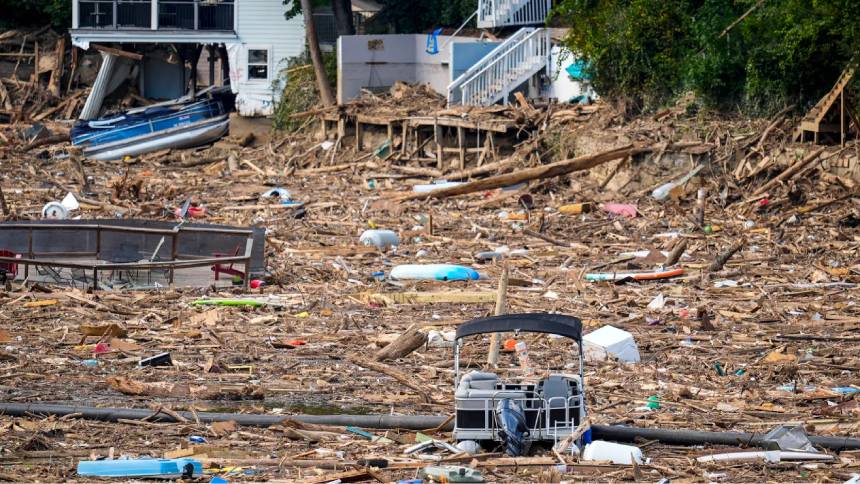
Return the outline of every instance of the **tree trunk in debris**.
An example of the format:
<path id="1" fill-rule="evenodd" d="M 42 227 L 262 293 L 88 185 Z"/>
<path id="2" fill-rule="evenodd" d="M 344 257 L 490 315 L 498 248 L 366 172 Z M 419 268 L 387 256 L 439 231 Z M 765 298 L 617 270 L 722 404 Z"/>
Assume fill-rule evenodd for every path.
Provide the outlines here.
<path id="1" fill-rule="evenodd" d="M 556 177 L 577 171 L 585 170 L 616 159 L 624 158 L 630 155 L 634 149 L 633 145 L 628 145 L 592 155 L 556 162 L 481 179 L 455 186 L 419 193 L 412 192 L 396 195 L 392 198 L 399 201 L 434 198 L 439 199 L 514 185 L 532 180 Z"/>
<path id="2" fill-rule="evenodd" d="M 374 356 L 374 361 L 394 360 L 405 356 L 424 345 L 427 341 L 427 335 L 422 332 L 417 326 L 413 324 L 402 334 L 395 340 L 377 352 Z"/>
<path id="3" fill-rule="evenodd" d="M 332 9 L 334 14 L 336 29 L 338 36 L 347 35 L 355 35 L 356 32 L 352 12 L 352 7 L 351 0 L 332 0 Z"/>
<path id="4" fill-rule="evenodd" d="M 301 4 L 305 27 L 308 45 L 314 69 L 321 100 L 324 106 L 330 106 L 334 104 L 334 98 L 325 69 L 317 35 L 313 21 L 311 0 L 301 0 Z"/>

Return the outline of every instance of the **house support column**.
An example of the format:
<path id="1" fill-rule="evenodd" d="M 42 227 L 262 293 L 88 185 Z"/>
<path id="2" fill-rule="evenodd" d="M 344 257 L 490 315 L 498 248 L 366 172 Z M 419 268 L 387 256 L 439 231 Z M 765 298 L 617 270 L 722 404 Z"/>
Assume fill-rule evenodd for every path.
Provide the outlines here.
<path id="1" fill-rule="evenodd" d="M 97 118 L 100 111 L 109 86 L 112 75 L 119 56 L 102 52 L 102 63 L 91 91 L 80 114 L 79 119 L 84 120 L 88 120 Z"/>
<path id="2" fill-rule="evenodd" d="M 209 77 L 209 85 L 210 87 L 215 85 L 215 47 L 212 43 L 207 46 L 208 57 Z"/>
<path id="3" fill-rule="evenodd" d="M 80 27 L 80 23 L 79 0 L 73 0 L 72 11 L 72 29 L 77 29 Z"/>
<path id="4" fill-rule="evenodd" d="M 150 11 L 151 18 L 151 30 L 157 30 L 159 26 L 158 23 L 159 18 L 158 17 L 159 0 L 151 0 L 151 13 Z"/>

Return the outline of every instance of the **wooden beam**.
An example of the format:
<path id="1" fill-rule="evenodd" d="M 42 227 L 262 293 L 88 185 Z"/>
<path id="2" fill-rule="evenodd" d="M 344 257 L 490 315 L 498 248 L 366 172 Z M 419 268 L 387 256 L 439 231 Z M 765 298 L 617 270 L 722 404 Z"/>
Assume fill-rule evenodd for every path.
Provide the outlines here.
<path id="1" fill-rule="evenodd" d="M 98 44 L 91 44 L 91 47 L 97 51 L 130 59 L 137 61 L 143 60 L 143 55 L 105 46 Z"/>
<path id="2" fill-rule="evenodd" d="M 399 201 L 433 198 L 444 198 L 514 185 L 532 180 L 550 178 L 588 169 L 613 160 L 630 156 L 634 151 L 633 145 L 628 145 L 592 155 L 560 161 L 544 165 L 495 176 L 447 188 L 439 189 L 423 193 L 412 192 L 395 195 L 393 198 Z"/>

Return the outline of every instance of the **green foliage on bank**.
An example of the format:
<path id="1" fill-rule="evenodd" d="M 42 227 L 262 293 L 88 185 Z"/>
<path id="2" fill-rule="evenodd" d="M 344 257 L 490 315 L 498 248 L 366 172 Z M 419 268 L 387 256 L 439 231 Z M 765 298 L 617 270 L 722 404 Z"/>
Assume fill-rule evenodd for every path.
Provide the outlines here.
<path id="1" fill-rule="evenodd" d="M 768 113 L 790 104 L 807 107 L 828 91 L 860 46 L 860 2 L 851 0 L 560 0 L 554 10 L 552 22 L 571 27 L 566 39 L 567 47 L 587 59 L 596 90 L 606 97 L 624 101 L 637 109 L 655 109 L 685 91 L 694 91 L 707 106 L 724 109 L 739 109 L 750 114 Z M 753 6 L 753 11 L 739 23 L 732 24 Z"/>

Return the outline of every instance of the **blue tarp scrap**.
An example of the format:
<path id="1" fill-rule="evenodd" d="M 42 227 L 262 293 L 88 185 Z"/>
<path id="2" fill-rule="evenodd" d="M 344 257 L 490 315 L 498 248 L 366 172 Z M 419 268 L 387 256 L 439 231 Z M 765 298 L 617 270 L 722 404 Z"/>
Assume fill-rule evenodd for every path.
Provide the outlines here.
<path id="1" fill-rule="evenodd" d="M 426 46 L 425 51 L 429 54 L 434 55 L 439 53 L 438 44 L 438 35 L 442 32 L 442 28 L 437 28 L 436 30 L 427 36 L 426 42 Z"/>
<path id="2" fill-rule="evenodd" d="M 565 70 L 573 79 L 580 80 L 591 80 L 591 75 L 586 71 L 590 66 L 585 62 L 581 60 L 576 60 L 578 61 L 573 62 L 566 67 Z"/>

